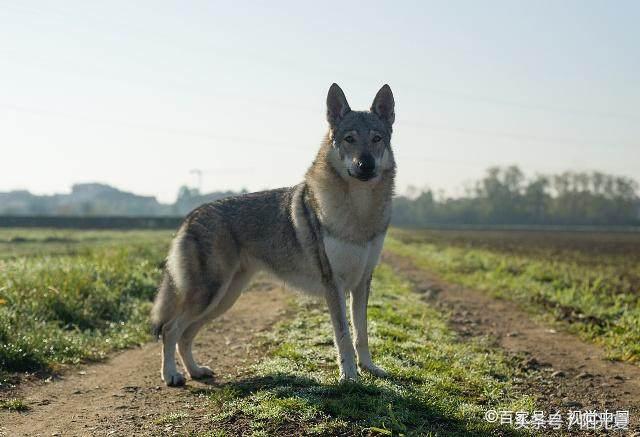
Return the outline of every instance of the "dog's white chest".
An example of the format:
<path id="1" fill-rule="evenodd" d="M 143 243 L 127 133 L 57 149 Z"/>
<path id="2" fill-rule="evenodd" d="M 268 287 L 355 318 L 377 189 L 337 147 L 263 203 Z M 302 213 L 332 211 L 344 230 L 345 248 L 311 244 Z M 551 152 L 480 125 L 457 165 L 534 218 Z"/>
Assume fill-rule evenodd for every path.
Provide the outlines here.
<path id="1" fill-rule="evenodd" d="M 349 289 L 355 288 L 362 279 L 364 275 L 371 271 L 378 261 L 384 238 L 384 236 L 379 236 L 368 242 L 363 244 L 357 244 L 345 241 L 325 234 L 324 239 L 325 252 L 329 261 L 333 275 L 339 286 Z"/>

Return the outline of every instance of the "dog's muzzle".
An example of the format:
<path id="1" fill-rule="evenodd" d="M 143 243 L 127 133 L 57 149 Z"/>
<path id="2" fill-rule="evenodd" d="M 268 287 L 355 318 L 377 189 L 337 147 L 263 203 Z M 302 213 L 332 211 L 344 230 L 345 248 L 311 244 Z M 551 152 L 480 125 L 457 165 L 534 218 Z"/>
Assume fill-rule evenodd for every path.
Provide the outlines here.
<path id="1" fill-rule="evenodd" d="M 366 153 L 352 159 L 351 165 L 348 171 L 349 175 L 362 181 L 368 181 L 376 176 L 376 165 L 374 157 L 370 153 Z"/>

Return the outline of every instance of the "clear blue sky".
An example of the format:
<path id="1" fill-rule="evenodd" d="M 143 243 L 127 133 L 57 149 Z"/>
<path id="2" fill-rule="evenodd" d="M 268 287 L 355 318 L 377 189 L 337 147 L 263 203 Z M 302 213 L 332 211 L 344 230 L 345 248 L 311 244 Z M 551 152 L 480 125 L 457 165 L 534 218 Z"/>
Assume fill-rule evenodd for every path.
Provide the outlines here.
<path id="1" fill-rule="evenodd" d="M 205 169 L 203 189 L 258 189 L 295 184 L 302 178 L 326 129 L 323 104 L 330 83 L 340 83 L 353 108 L 368 108 L 377 88 L 389 82 L 397 99 L 394 143 L 399 167 L 398 188 L 401 193 L 409 184 L 443 189 L 451 195 L 461 194 L 464 184 L 481 176 L 488 165 L 518 164 L 528 173 L 596 169 L 637 178 L 640 172 L 640 1 L 525 1 L 369 2 L 268 2 L 152 1 L 66 2 L 5 0 L 0 7 L 0 191 L 25 188 L 37 193 L 67 192 L 72 183 L 98 181 L 172 202 L 181 184 L 196 184 L 191 168 Z"/>

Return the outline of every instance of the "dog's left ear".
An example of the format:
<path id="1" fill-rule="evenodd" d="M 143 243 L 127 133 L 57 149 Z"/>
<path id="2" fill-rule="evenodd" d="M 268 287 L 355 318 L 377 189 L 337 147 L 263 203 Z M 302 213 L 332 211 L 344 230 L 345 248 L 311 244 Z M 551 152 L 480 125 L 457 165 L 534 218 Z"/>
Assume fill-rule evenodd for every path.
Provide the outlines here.
<path id="1" fill-rule="evenodd" d="M 394 123 L 395 117 L 394 106 L 395 106 L 393 94 L 389 85 L 385 84 L 377 93 L 374 99 L 370 111 L 376 114 L 390 126 Z"/>
<path id="2" fill-rule="evenodd" d="M 347 113 L 351 111 L 350 107 L 342 90 L 336 83 L 333 83 L 328 92 L 326 104 L 327 104 L 327 120 L 332 128 L 337 127 Z"/>

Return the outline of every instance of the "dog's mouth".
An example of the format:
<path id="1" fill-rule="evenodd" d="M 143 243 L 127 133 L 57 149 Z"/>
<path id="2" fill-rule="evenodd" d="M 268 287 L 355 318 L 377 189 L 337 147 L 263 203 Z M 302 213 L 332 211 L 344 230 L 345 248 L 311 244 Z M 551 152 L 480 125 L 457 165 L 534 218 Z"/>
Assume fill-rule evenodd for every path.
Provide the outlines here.
<path id="1" fill-rule="evenodd" d="M 370 181 L 376 179 L 378 175 L 377 174 L 376 172 L 369 172 L 353 171 L 349 168 L 348 171 L 349 176 L 364 182 Z"/>

